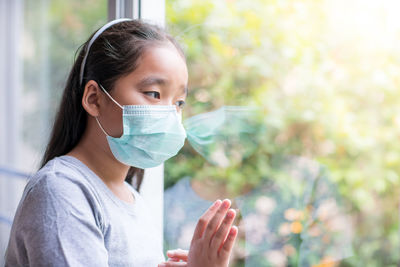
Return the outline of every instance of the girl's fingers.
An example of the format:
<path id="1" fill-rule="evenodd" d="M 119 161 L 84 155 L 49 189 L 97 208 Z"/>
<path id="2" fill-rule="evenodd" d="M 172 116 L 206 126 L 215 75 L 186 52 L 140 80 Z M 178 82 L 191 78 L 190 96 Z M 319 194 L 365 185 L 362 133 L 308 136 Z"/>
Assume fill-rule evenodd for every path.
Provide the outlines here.
<path id="1" fill-rule="evenodd" d="M 169 261 L 165 262 L 158 264 L 158 267 L 185 267 L 187 266 L 187 262 L 180 262 Z"/>
<path id="2" fill-rule="evenodd" d="M 230 200 L 226 199 L 227 200 L 224 200 L 219 208 L 208 224 L 204 232 L 203 238 L 211 243 L 212 236 L 213 236 L 219 227 L 229 208 L 231 204 Z"/>
<path id="3" fill-rule="evenodd" d="M 221 204 L 221 200 L 218 200 L 214 202 L 214 203 L 200 218 L 195 229 L 192 241 L 201 238 L 206 227 L 210 220 L 214 215 L 220 206 Z"/>
<path id="4" fill-rule="evenodd" d="M 232 249 L 233 245 L 238 233 L 238 229 L 236 226 L 232 226 L 230 230 L 226 240 L 219 252 L 219 257 L 223 259 L 223 260 L 228 259 Z"/>
<path id="5" fill-rule="evenodd" d="M 180 262 L 181 260 L 182 259 L 176 258 L 168 258 L 168 261 Z M 187 261 L 186 260 L 186 262 L 187 262 Z"/>
<path id="6" fill-rule="evenodd" d="M 178 261 L 180 260 L 187 261 L 188 257 L 188 252 L 187 250 L 177 249 L 175 250 L 173 250 L 167 251 L 167 255 L 172 261 L 172 259 L 175 260 L 177 259 Z"/>
<path id="7" fill-rule="evenodd" d="M 235 217 L 236 213 L 234 210 L 230 209 L 227 213 L 222 223 L 217 231 L 213 237 L 211 241 L 211 245 L 210 247 L 212 251 L 219 251 L 223 244 L 230 230 Z"/>

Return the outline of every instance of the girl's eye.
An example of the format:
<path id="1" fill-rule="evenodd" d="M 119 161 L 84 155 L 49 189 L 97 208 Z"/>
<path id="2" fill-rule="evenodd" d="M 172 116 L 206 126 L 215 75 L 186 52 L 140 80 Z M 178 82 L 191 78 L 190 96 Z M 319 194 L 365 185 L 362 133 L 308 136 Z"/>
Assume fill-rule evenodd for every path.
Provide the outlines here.
<path id="1" fill-rule="evenodd" d="M 145 92 L 145 94 L 151 97 L 158 99 L 160 99 L 160 93 L 156 91 L 147 91 L 149 92 Z"/>
<path id="2" fill-rule="evenodd" d="M 180 100 L 176 102 L 176 104 L 180 109 L 184 109 L 183 108 L 185 105 L 185 101 L 181 100 Z"/>

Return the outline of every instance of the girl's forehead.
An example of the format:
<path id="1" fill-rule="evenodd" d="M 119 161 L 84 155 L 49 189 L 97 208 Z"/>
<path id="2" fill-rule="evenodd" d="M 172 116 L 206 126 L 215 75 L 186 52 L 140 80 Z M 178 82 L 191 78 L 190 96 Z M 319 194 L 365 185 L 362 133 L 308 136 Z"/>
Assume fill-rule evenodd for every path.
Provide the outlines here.
<path id="1" fill-rule="evenodd" d="M 130 75 L 137 77 L 149 76 L 158 77 L 169 82 L 175 82 L 182 83 L 186 85 L 188 80 L 188 72 L 185 60 L 179 52 L 174 46 L 170 45 L 165 45 L 161 46 L 156 46 L 147 48 L 140 57 L 137 62 L 137 67 Z"/>
<path id="2" fill-rule="evenodd" d="M 133 85 L 138 88 L 148 88 L 152 86 L 175 88 L 177 94 L 181 95 L 181 93 L 186 95 L 188 83 L 188 72 L 185 60 L 180 52 L 172 45 L 160 45 L 146 48 L 136 62 L 136 68 L 130 73 L 118 79 L 116 83 L 116 87 L 125 88 L 129 87 Z"/>

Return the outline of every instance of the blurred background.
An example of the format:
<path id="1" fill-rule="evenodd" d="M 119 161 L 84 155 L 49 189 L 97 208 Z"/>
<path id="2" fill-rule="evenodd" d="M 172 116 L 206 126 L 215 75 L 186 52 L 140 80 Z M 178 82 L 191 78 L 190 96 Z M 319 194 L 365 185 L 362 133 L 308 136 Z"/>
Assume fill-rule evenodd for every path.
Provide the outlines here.
<path id="1" fill-rule="evenodd" d="M 165 27 L 181 44 L 185 51 L 189 70 L 189 93 L 184 112 L 186 129 L 203 136 L 201 140 L 190 139 L 179 154 L 165 163 L 164 178 L 164 249 L 188 248 L 196 221 L 214 199 L 229 197 L 238 211 L 239 238 L 231 261 L 231 266 L 398 266 L 400 259 L 399 203 L 400 197 L 400 103 L 400 18 L 398 14 L 400 3 L 396 0 L 286 0 L 201 0 L 165 0 Z M 0 76 L 0 253 L 4 253 L 13 216 L 28 176 L 37 170 L 67 76 L 77 50 L 90 34 L 108 20 L 109 0 L 39 0 L 10 1 L 4 0 L 0 2 L 0 31 L 8 36 L 0 42 L 1 69 Z"/>

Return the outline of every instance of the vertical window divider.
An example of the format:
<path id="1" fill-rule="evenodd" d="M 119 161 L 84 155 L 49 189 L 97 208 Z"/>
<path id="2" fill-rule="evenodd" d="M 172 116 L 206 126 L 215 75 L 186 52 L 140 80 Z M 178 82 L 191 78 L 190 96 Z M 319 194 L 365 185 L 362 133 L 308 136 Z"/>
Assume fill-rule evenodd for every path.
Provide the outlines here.
<path id="1" fill-rule="evenodd" d="M 142 19 L 147 22 L 163 27 L 165 26 L 165 0 L 108 0 L 108 21 L 120 18 L 125 18 Z M 163 244 L 163 205 L 164 183 L 164 164 L 154 168 L 146 169 L 140 191 L 141 196 L 144 198 L 149 208 L 149 214 L 154 221 L 157 233 L 154 234 L 160 237 L 159 243 Z"/>

